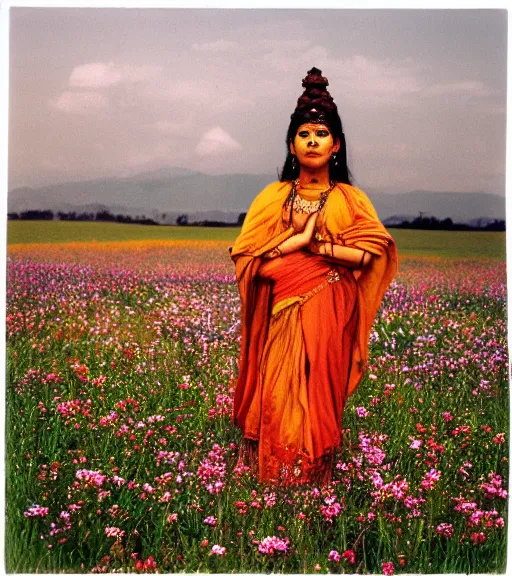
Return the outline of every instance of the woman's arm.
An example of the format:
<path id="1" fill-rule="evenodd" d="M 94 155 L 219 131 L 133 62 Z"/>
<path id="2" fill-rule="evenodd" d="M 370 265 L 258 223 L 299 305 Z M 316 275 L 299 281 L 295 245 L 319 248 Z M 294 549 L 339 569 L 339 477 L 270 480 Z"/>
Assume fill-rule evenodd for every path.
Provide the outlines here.
<path id="1" fill-rule="evenodd" d="M 328 242 L 310 242 L 308 248 L 311 252 L 325 256 L 340 261 L 345 265 L 357 269 L 359 269 L 369 264 L 373 256 L 370 252 L 356 248 L 348 247 L 330 243 Z"/>

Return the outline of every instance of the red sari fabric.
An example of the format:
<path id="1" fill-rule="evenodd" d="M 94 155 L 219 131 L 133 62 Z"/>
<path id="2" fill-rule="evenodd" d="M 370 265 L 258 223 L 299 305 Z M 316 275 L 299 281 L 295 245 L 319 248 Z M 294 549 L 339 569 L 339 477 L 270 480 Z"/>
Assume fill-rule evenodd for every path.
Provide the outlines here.
<path id="1" fill-rule="evenodd" d="M 257 386 L 245 418 L 245 438 L 258 441 L 257 460 L 260 481 L 290 484 L 315 481 L 329 482 L 332 468 L 332 457 L 341 440 L 342 417 L 347 395 L 353 345 L 358 324 L 357 283 L 350 270 L 314 254 L 298 251 L 281 258 L 264 262 L 258 272 L 259 277 L 271 283 L 272 309 L 267 336 L 261 360 Z"/>

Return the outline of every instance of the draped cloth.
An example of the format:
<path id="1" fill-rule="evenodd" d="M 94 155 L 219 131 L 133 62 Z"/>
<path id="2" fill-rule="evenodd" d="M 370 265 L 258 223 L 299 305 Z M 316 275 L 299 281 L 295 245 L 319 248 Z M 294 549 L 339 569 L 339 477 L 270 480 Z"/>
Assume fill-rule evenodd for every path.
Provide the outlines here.
<path id="1" fill-rule="evenodd" d="M 234 398 L 233 423 L 241 428 L 248 446 L 252 446 L 261 481 L 295 483 L 320 479 L 328 482 L 333 451 L 340 445 L 343 409 L 346 401 L 359 384 L 367 363 L 369 332 L 382 298 L 397 269 L 397 255 L 395 243 L 382 225 L 366 194 L 354 187 L 339 183 L 330 194 L 317 227 L 322 236 L 332 242 L 366 250 L 374 254 L 370 264 L 357 274 L 333 260 L 301 251 L 273 260 L 263 260 L 262 255 L 295 233 L 283 220 L 283 205 L 292 185 L 288 182 L 275 182 L 266 187 L 253 201 L 231 253 L 235 266 L 241 301 L 241 342 L 238 379 Z"/>

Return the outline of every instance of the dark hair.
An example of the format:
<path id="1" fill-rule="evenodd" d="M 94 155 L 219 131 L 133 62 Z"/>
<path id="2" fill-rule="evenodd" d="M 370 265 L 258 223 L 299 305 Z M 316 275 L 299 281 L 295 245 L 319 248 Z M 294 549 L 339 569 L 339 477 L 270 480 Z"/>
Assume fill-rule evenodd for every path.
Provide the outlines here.
<path id="1" fill-rule="evenodd" d="M 348 168 L 346 143 L 341 120 L 335 103 L 327 90 L 328 81 L 317 68 L 312 68 L 302 82 L 304 91 L 297 101 L 297 106 L 291 117 L 286 138 L 287 154 L 283 168 L 279 177 L 280 181 L 287 181 L 296 179 L 299 175 L 300 168 L 297 163 L 295 169 L 292 160 L 292 155 L 289 148 L 295 137 L 298 129 L 302 124 L 309 123 L 325 124 L 330 130 L 335 142 L 339 142 L 340 146 L 339 150 L 336 154 L 336 162 L 329 161 L 329 179 L 338 182 L 352 184 L 352 176 Z"/>

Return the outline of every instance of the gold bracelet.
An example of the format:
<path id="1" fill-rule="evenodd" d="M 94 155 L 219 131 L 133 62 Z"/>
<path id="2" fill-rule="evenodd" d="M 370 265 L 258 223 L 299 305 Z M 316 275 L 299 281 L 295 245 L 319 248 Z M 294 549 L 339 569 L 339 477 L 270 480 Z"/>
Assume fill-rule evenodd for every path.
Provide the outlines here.
<path id="1" fill-rule="evenodd" d="M 278 254 L 277 257 L 282 257 L 283 255 L 282 251 L 281 250 L 277 245 L 274 250 L 277 251 Z"/>

